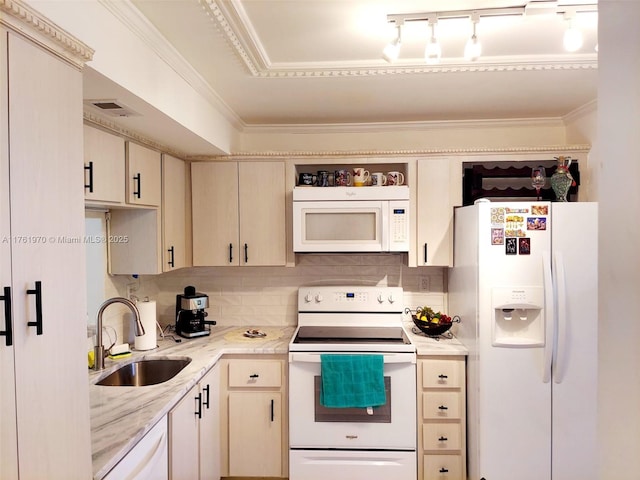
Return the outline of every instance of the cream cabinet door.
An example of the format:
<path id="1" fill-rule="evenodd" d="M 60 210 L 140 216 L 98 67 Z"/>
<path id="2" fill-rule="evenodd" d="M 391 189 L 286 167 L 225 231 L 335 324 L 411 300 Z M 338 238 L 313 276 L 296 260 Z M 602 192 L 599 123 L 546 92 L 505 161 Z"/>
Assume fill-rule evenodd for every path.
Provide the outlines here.
<path id="1" fill-rule="evenodd" d="M 163 258 L 162 271 L 166 272 L 187 266 L 186 247 L 186 166 L 183 161 L 164 153 L 162 167 L 162 216 L 163 244 Z"/>
<path id="2" fill-rule="evenodd" d="M 451 168 L 449 158 L 427 158 L 418 160 L 417 173 L 418 180 L 417 185 L 416 227 L 417 239 L 416 246 L 417 266 L 453 266 L 453 209 L 452 194 L 450 190 L 451 178 L 450 172 Z"/>
<path id="3" fill-rule="evenodd" d="M 241 251 L 240 264 L 250 266 L 271 266 L 286 265 L 285 187 L 285 169 L 284 162 L 240 162 L 239 167 L 239 183 L 240 245 Z"/>
<path id="4" fill-rule="evenodd" d="M 161 206 L 161 154 L 150 149 L 131 142 L 126 142 L 126 173 L 127 177 L 126 184 L 126 188 L 127 202 L 131 204 L 153 206 Z"/>
<path id="5" fill-rule="evenodd" d="M 8 48 L 2 62 L 8 62 L 9 160 L 10 164 L 12 313 L 14 321 L 15 399 L 17 406 L 17 439 L 20 479 L 55 478 L 89 478 L 91 474 L 90 436 L 87 367 L 81 359 L 86 358 L 86 305 L 84 231 L 83 152 L 82 73 L 16 33 L 8 33 Z M 7 414 L 3 410 L 2 429 Z"/>
<path id="6" fill-rule="evenodd" d="M 239 265 L 240 253 L 238 243 L 239 237 L 238 186 L 238 164 L 234 162 L 195 162 L 191 164 L 192 210 L 193 266 L 218 266 Z"/>
<path id="7" fill-rule="evenodd" d="M 221 461 L 220 446 L 220 365 L 216 364 L 202 379 L 199 383 L 202 396 L 202 418 L 200 424 L 199 438 L 200 444 L 200 479 L 205 480 L 220 480 L 220 465 Z"/>
<path id="8" fill-rule="evenodd" d="M 124 204 L 125 200 L 125 142 L 123 138 L 86 125 L 83 126 L 84 137 L 85 199 L 88 203 L 93 201 Z"/>
<path id="9" fill-rule="evenodd" d="M 10 311 L 12 282 L 11 273 L 11 205 L 9 191 L 9 136 L 7 92 L 8 88 L 7 67 L 6 59 L 0 67 L 0 133 L 0 295 L 2 299 L 0 313 L 0 365 L 0 409 L 3 418 L 0 424 L 0 478 L 18 478 L 18 460 L 16 426 L 15 380 L 14 373 L 13 319 Z M 0 48 L 1 52 L 7 52 L 7 31 L 0 29 Z"/>
<path id="10" fill-rule="evenodd" d="M 229 467 L 229 476 L 237 476 L 280 477 L 282 473 L 282 445 L 282 401 L 280 392 L 265 392 L 230 392 L 228 401 Z"/>
<path id="11" fill-rule="evenodd" d="M 168 414 L 169 426 L 169 468 L 171 480 L 181 480 L 186 479 L 195 480 L 199 478 L 199 428 L 200 420 L 197 414 L 202 408 L 199 388 L 196 384 Z"/>

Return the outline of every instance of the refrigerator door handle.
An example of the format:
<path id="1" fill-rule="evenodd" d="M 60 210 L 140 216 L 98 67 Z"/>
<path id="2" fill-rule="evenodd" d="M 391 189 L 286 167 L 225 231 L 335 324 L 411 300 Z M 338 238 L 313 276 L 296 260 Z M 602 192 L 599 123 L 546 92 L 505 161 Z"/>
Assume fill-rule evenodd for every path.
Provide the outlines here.
<path id="1" fill-rule="evenodd" d="M 556 342 L 553 363 L 553 378 L 555 383 L 560 383 L 562 382 L 565 363 L 566 359 L 567 331 L 568 326 L 567 321 L 567 301 L 564 264 L 562 254 L 559 252 L 554 254 L 553 263 L 553 270 L 556 289 L 557 323 L 557 331 Z"/>
<path id="2" fill-rule="evenodd" d="M 544 294 L 545 328 L 545 343 L 543 357 L 543 366 L 542 379 L 544 383 L 549 383 L 551 379 L 551 370 L 553 358 L 555 327 L 555 292 L 552 275 L 551 264 L 551 260 L 549 252 L 543 252 L 542 256 L 543 266 Z"/>

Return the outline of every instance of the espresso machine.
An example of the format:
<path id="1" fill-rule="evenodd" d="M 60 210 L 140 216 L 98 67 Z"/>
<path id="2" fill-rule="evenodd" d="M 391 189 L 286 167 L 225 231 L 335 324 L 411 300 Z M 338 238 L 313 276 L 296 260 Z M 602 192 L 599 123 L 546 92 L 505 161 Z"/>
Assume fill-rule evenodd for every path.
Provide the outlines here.
<path id="1" fill-rule="evenodd" d="M 176 333 L 185 338 L 191 338 L 209 335 L 210 331 L 209 325 L 215 325 L 216 321 L 208 321 L 204 318 L 209 314 L 204 310 L 209 307 L 208 296 L 205 294 L 197 292 L 194 286 L 186 286 L 183 294 L 176 295 Z"/>

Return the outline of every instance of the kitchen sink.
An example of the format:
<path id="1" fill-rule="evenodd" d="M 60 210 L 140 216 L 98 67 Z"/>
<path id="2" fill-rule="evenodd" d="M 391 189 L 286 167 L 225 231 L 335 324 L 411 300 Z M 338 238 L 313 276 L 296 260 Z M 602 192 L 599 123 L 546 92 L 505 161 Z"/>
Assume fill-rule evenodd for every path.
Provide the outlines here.
<path id="1" fill-rule="evenodd" d="M 185 357 L 178 358 L 149 358 L 137 360 L 131 363 L 122 366 L 98 382 L 97 385 L 106 386 L 145 386 L 159 384 L 171 379 L 176 375 L 191 362 L 191 358 Z"/>

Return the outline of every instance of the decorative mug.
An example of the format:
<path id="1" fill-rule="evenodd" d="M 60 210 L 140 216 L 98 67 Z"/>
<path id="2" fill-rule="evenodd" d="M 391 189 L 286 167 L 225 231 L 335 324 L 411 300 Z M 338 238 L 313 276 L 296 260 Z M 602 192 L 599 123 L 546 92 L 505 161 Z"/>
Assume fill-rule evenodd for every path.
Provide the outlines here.
<path id="1" fill-rule="evenodd" d="M 381 172 L 375 172 L 371 174 L 371 182 L 372 186 L 383 186 L 387 184 L 387 177 Z"/>
<path id="2" fill-rule="evenodd" d="M 396 185 L 403 185 L 405 180 L 404 175 L 402 172 L 396 171 L 391 171 L 387 173 L 387 185 L 391 186 Z"/>
<path id="3" fill-rule="evenodd" d="M 350 186 L 352 178 L 349 170 L 345 169 L 335 170 L 334 176 L 334 180 L 335 186 Z"/>
<path id="4" fill-rule="evenodd" d="M 317 172 L 317 185 L 320 187 L 328 187 L 329 185 L 329 172 L 324 170 L 321 170 Z"/>
<path id="5" fill-rule="evenodd" d="M 370 172 L 362 167 L 357 167 L 353 169 L 353 182 L 354 186 L 358 187 L 366 185 L 367 182 L 370 178 Z"/>
<path id="6" fill-rule="evenodd" d="M 301 186 L 311 186 L 315 184 L 316 182 L 316 175 L 309 173 L 300 173 L 299 176 L 299 180 L 298 184 Z"/>

